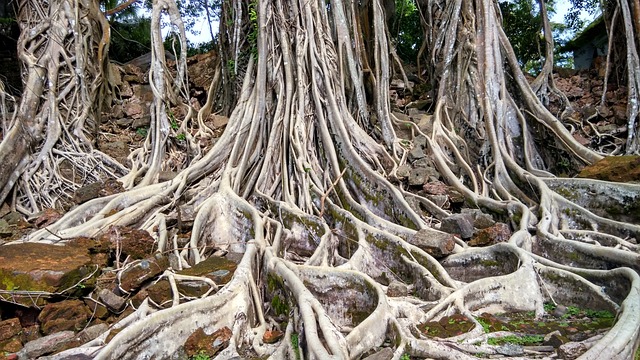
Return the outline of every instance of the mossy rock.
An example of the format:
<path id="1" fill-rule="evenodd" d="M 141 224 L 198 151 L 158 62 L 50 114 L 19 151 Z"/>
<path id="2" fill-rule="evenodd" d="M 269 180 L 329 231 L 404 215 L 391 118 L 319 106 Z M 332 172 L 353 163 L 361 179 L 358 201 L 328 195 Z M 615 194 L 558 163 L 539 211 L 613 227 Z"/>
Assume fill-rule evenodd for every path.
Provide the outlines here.
<path id="1" fill-rule="evenodd" d="M 579 173 L 578 177 L 585 178 L 590 178 L 599 180 L 619 182 L 636 182 L 640 181 L 640 156 L 629 155 L 627 156 L 609 156 L 591 165 L 586 167 Z"/>

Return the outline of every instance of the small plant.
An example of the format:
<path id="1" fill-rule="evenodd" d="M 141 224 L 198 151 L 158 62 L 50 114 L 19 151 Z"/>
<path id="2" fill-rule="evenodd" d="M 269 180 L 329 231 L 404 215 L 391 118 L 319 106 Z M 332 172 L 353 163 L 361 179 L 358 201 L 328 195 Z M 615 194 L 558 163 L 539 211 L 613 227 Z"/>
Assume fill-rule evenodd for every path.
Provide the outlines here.
<path id="1" fill-rule="evenodd" d="M 204 351 L 200 351 L 199 353 L 190 357 L 190 360 L 209 360 L 211 359 L 209 355 L 207 355 Z"/>
<path id="2" fill-rule="evenodd" d="M 181 133 L 176 136 L 176 138 L 177 140 L 184 141 L 186 140 L 186 135 L 183 133 Z"/>
<path id="3" fill-rule="evenodd" d="M 297 333 L 292 333 L 291 336 L 291 343 L 292 347 L 294 350 L 296 360 L 300 360 L 301 358 L 301 356 L 299 346 L 299 338 Z"/>
<path id="4" fill-rule="evenodd" d="M 145 127 L 141 127 L 137 129 L 136 130 L 136 134 L 137 134 L 142 137 L 146 137 L 148 133 L 148 129 Z"/>
<path id="5" fill-rule="evenodd" d="M 482 327 L 485 333 L 489 333 L 490 331 L 490 323 L 488 323 L 485 319 L 481 318 L 475 318 Z"/>
<path id="6" fill-rule="evenodd" d="M 410 356 L 409 355 L 405 353 L 405 354 L 402 355 L 400 359 L 401 360 L 410 360 Z"/>
<path id="7" fill-rule="evenodd" d="M 552 303 L 545 303 L 543 306 L 544 310 L 549 313 L 555 310 L 556 309 L 556 305 Z"/>

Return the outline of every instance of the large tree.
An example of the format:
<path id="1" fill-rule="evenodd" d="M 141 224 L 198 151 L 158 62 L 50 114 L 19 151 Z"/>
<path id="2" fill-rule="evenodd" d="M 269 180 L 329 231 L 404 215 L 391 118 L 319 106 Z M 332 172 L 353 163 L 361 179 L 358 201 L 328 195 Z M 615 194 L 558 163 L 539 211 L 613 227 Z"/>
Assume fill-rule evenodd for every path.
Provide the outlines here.
<path id="1" fill-rule="evenodd" d="M 547 87 L 530 88 L 502 28 L 498 5 L 493 0 L 419 1 L 425 33 L 424 52 L 436 97 L 428 133 L 391 113 L 388 89 L 395 52 L 388 33 L 384 3 L 379 0 L 356 1 L 261 0 L 249 3 L 236 0 L 224 2 L 222 18 L 221 51 L 234 62 L 222 63 L 211 92 L 241 80 L 238 93 L 223 100 L 234 105 L 227 128 L 209 152 L 199 153 L 198 141 L 212 135 L 201 120 L 212 110 L 212 100 L 197 114 L 189 112 L 181 126 L 199 128 L 188 136 L 190 156 L 175 179 L 159 183 L 158 173 L 170 163 L 175 147 L 170 141 L 167 108 L 187 98 L 184 57 L 177 61 L 175 72 L 167 72 L 160 32 L 161 16 L 167 16 L 179 35 L 179 48 L 185 50 L 184 29 L 174 0 L 155 0 L 152 13 L 152 124 L 146 144 L 132 155 L 132 168 L 122 179 L 126 192 L 90 201 L 68 212 L 60 221 L 29 236 L 29 241 L 54 242 L 78 236 L 94 236 L 112 225 L 129 225 L 149 230 L 157 239 L 158 251 L 175 253 L 180 268 L 194 265 L 217 251 L 243 254 L 232 280 L 212 296 L 181 304 L 177 293 L 172 308 L 158 311 L 146 302 L 112 329 L 118 333 L 105 345 L 106 335 L 57 357 L 81 353 L 102 358 L 170 358 L 198 327 L 209 333 L 226 326 L 234 335 L 220 357 L 271 355 L 275 358 L 356 358 L 389 340 L 396 359 L 406 353 L 416 357 L 465 359 L 477 354 L 499 354 L 499 348 L 489 345 L 479 323 L 472 331 L 449 339 L 426 338 L 414 330 L 416 325 L 454 312 L 470 316 L 478 312 L 532 311 L 542 316 L 545 301 L 618 311 L 617 323 L 603 336 L 588 343 L 583 359 L 629 359 L 638 347 L 640 318 L 640 258 L 637 245 L 629 238 L 640 238 L 639 215 L 630 213 L 622 222 L 608 218 L 602 207 L 622 207 L 640 202 L 640 186 L 579 179 L 557 179 L 550 171 L 559 154 L 575 165 L 594 163 L 603 156 L 577 143 L 559 120 L 544 107 L 538 95 Z M 51 138 L 57 123 L 74 124 L 76 117 L 66 116 L 59 122 L 41 122 L 73 109 L 78 114 L 92 113 L 100 85 L 81 83 L 80 63 L 96 71 L 95 79 L 103 79 L 107 66 L 99 66 L 108 36 L 93 33 L 95 26 L 67 31 L 88 21 L 103 23 L 92 0 L 22 0 L 23 39 L 42 34 L 19 49 L 27 67 L 25 93 L 13 128 L 0 147 L 0 163 L 33 163 L 30 171 L 0 172 L 0 184 L 11 190 L 17 178 L 27 183 L 47 169 L 42 160 L 62 153 L 54 148 L 68 139 L 83 141 L 82 132 L 64 131 L 66 138 Z M 417 230 L 437 237 L 436 225 L 451 213 L 393 183 L 412 145 L 397 138 L 394 123 L 426 137 L 429 157 L 447 183 L 465 196 L 466 204 L 509 220 L 515 231 L 508 242 L 475 249 L 457 239 L 455 253 L 440 261 L 409 242 Z M 185 207 L 197 212 L 188 249 L 178 247 L 166 220 Z M 388 296 L 386 287 L 395 280 L 409 285 L 410 296 Z M 273 344 L 262 344 L 264 332 L 281 327 L 286 339 Z M 52 20 L 61 14 L 69 18 L 61 25 L 43 29 L 56 21 L 27 21 L 34 16 Z M 83 101 L 59 104 L 56 100 L 70 94 L 87 94 Z M 60 83 L 60 68 L 79 90 L 66 93 L 67 83 Z M 630 80 L 639 75 L 631 58 L 629 65 Z M 19 135 L 24 132 L 47 135 L 47 140 Z M 2 152 L 18 143 L 21 155 Z M 627 15 L 630 3 L 620 0 L 621 11 Z M 628 28 L 631 44 L 636 26 L 631 22 Z M 636 111 L 631 104 L 630 121 L 635 126 Z M 34 146 L 44 146 L 42 151 L 29 155 Z M 636 137 L 630 125 L 631 144 Z M 60 180 L 58 173 L 47 178 Z"/>

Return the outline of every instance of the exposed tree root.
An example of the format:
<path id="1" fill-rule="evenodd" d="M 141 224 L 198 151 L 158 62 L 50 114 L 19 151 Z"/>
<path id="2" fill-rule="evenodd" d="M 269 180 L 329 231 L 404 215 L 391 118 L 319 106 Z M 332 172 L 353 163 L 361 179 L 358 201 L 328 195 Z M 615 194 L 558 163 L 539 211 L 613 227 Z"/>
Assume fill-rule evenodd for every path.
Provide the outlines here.
<path id="1" fill-rule="evenodd" d="M 100 359 L 171 358 L 198 327 L 209 333 L 226 326 L 234 333 L 229 345 L 218 356 L 221 360 L 235 356 L 270 356 L 274 358 L 355 359 L 385 344 L 394 347 L 395 360 L 406 354 L 422 358 L 468 359 L 479 353 L 499 355 L 497 347 L 489 345 L 478 324 L 470 332 L 447 339 L 428 338 L 416 328 L 421 323 L 457 313 L 470 317 L 481 312 L 533 311 L 541 317 L 545 301 L 608 310 L 618 313 L 616 324 L 603 337 L 592 339 L 581 359 L 629 359 L 640 342 L 640 287 L 638 246 L 630 240 L 640 233 L 637 216 L 616 222 L 597 210 L 602 202 L 618 207 L 629 198 L 638 201 L 638 186 L 552 178 L 529 127 L 534 123 L 549 129 L 572 160 L 589 163 L 602 156 L 578 144 L 560 122 L 544 108 L 518 68 L 513 52 L 497 21 L 495 5 L 491 0 L 428 2 L 422 10 L 434 13 L 437 7 L 442 15 L 430 21 L 435 35 L 429 43 L 439 78 L 432 132 L 426 135 L 429 155 L 447 183 L 465 195 L 467 203 L 509 219 L 516 229 L 509 242 L 483 248 L 471 248 L 459 240 L 455 253 L 441 262 L 406 241 L 415 231 L 448 214 L 417 194 L 413 197 L 435 209 L 432 214 L 419 214 L 409 206 L 404 193 L 387 180 L 406 157 L 395 135 L 386 95 L 389 77 L 388 46 L 380 1 L 372 0 L 372 50 L 376 98 L 372 100 L 375 116 L 366 116 L 359 68 L 365 53 L 351 52 L 353 20 L 366 16 L 344 2 L 264 0 L 257 3 L 257 58 L 251 57 L 237 105 L 221 138 L 207 154 L 197 155 L 173 180 L 157 184 L 156 174 L 162 166 L 168 131 L 164 101 L 169 99 L 169 87 L 161 75 L 164 63 L 155 37 L 153 83 L 155 97 L 153 134 L 128 179 L 126 192 L 83 203 L 47 229 L 33 233 L 29 240 L 54 242 L 80 235 L 93 236 L 113 225 L 131 225 L 151 231 L 158 240 L 158 251 L 174 253 L 181 267 L 191 266 L 219 251 L 244 254 L 231 281 L 211 296 L 180 304 L 177 294 L 172 308 L 155 312 L 147 302 L 111 330 L 121 330 L 106 344 L 107 334 L 82 347 L 55 356 L 84 353 Z M 165 221 L 180 205 L 196 213 L 188 249 L 178 248 Z M 273 345 L 262 343 L 265 330 L 283 330 L 286 338 Z M 388 287 L 393 281 L 403 283 L 411 290 L 405 297 L 388 296 Z M 163 4 L 173 17 L 174 3 L 168 0 L 155 3 L 154 15 Z M 507 73 L 513 77 L 518 94 L 507 92 Z M 367 122 L 378 134 L 377 141 L 360 125 Z M 301 348 L 294 347 L 289 339 L 296 333 Z M 597 193 L 592 198 L 583 189 Z"/>

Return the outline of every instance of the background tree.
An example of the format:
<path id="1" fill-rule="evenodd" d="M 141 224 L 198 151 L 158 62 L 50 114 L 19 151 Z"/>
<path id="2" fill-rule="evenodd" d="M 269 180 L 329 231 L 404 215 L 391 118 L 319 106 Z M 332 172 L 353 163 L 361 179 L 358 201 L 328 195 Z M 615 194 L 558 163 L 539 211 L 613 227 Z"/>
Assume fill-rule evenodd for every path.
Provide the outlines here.
<path id="1" fill-rule="evenodd" d="M 606 218 L 592 194 L 612 204 L 640 201 L 639 185 L 555 178 L 550 171 L 553 160 L 540 149 L 552 145 L 572 163 L 593 163 L 603 156 L 579 144 L 556 117 L 545 108 L 529 84 L 501 25 L 497 4 L 491 0 L 432 1 L 419 5 L 425 31 L 422 54 L 427 54 L 429 72 L 435 87 L 435 108 L 426 134 L 415 123 L 400 120 L 390 112 L 388 90 L 392 49 L 382 2 L 307 1 L 261 0 L 250 6 L 237 0 L 224 4 L 221 18 L 239 21 L 237 25 L 228 23 L 220 47 L 231 58 L 248 50 L 245 63 L 233 63 L 244 70 L 242 86 L 225 131 L 208 153 L 197 154 L 172 181 L 158 182 L 157 172 L 167 163 L 167 103 L 184 101 L 184 68 L 180 60 L 174 77 L 165 76 L 160 21 L 164 13 L 179 30 L 181 50 L 187 47 L 176 4 L 170 0 L 158 0 L 153 3 L 151 28 L 153 56 L 151 80 L 156 98 L 152 106 L 152 127 L 145 147 L 135 154 L 138 161 L 123 180 L 126 192 L 82 203 L 49 228 L 31 234 L 30 241 L 52 242 L 81 235 L 93 236 L 113 225 L 131 225 L 150 231 L 157 238 L 158 252 L 175 254 L 178 268 L 191 266 L 217 251 L 243 254 L 232 280 L 214 295 L 182 304 L 175 293 L 173 308 L 157 311 L 146 301 L 131 315 L 112 327 L 116 334 L 106 345 L 107 333 L 85 346 L 56 355 L 86 354 L 98 359 L 171 358 L 197 327 L 210 331 L 227 326 L 234 333 L 220 357 L 249 356 L 284 358 L 357 358 L 386 343 L 393 347 L 395 359 L 406 353 L 414 357 L 464 359 L 480 354 L 498 355 L 503 350 L 489 344 L 473 312 L 533 311 L 541 317 L 545 300 L 595 307 L 619 312 L 617 323 L 606 334 L 589 344 L 581 359 L 630 359 L 639 341 L 640 289 L 638 245 L 628 240 L 640 236 L 637 216 L 630 214 L 625 222 Z M 399 166 L 406 163 L 411 144 L 397 138 L 393 124 L 408 127 L 424 137 L 429 157 L 446 182 L 464 196 L 467 205 L 499 216 L 515 229 L 510 241 L 485 248 L 472 248 L 457 238 L 454 254 L 439 262 L 416 243 L 416 229 L 429 238 L 443 235 L 432 227 L 451 214 L 428 199 L 393 184 Z M 414 326 L 452 312 L 466 315 L 476 326 L 469 332 L 448 340 L 420 336 Z M 169 240 L 175 233 L 166 220 L 181 207 L 192 207 L 196 214 L 188 248 L 177 247 Z M 392 281 L 407 283 L 412 294 L 401 298 L 386 293 Z M 286 336 L 273 345 L 261 342 L 266 331 L 280 328 Z M 193 143 L 203 136 L 190 113 L 180 126 L 194 126 Z M 277 297 L 288 310 L 279 312 L 272 305 Z M 542 138 L 533 129 L 543 129 L 551 136 Z"/>

